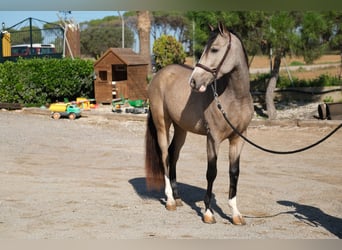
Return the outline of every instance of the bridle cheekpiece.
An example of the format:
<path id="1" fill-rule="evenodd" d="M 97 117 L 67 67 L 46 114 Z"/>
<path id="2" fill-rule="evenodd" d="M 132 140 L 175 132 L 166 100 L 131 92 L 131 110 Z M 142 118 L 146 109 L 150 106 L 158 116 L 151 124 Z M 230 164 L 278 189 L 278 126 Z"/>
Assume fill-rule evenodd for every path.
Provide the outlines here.
<path id="1" fill-rule="evenodd" d="M 220 62 L 216 68 L 210 68 L 205 65 L 201 64 L 202 63 L 198 63 L 194 66 L 196 67 L 199 67 L 203 69 L 208 72 L 209 72 L 214 76 L 214 80 L 218 79 L 217 78 L 217 73 L 218 73 L 230 50 L 231 46 L 231 34 L 230 32 L 228 33 L 229 37 L 229 42 L 227 48 L 223 57 Z"/>

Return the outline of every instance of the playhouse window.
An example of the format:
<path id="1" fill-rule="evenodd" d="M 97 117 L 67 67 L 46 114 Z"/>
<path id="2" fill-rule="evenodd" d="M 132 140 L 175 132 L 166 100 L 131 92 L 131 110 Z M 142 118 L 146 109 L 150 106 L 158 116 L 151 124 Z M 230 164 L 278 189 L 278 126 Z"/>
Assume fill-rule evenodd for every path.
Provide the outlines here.
<path id="1" fill-rule="evenodd" d="M 127 80 L 127 65 L 121 64 L 119 65 L 112 65 L 112 80 L 115 81 L 122 81 Z"/>
<path id="2" fill-rule="evenodd" d="M 107 81 L 107 71 L 99 71 L 99 76 L 100 80 L 105 81 Z"/>

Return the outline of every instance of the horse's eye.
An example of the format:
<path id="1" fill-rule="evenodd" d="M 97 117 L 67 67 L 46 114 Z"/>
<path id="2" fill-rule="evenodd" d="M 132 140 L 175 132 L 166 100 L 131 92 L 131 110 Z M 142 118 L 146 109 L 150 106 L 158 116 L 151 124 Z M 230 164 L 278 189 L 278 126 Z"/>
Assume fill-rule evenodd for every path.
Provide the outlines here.
<path id="1" fill-rule="evenodd" d="M 217 53 L 218 51 L 218 49 L 216 48 L 212 48 L 209 50 L 213 53 Z"/>

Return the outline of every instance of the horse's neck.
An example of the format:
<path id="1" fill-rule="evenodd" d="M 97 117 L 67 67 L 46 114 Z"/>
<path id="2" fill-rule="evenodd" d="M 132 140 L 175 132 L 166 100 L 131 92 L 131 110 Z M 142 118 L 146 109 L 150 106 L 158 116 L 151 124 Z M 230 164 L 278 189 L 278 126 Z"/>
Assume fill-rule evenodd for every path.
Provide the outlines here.
<path id="1" fill-rule="evenodd" d="M 247 65 L 246 67 L 240 65 L 235 68 L 233 72 L 230 73 L 228 79 L 226 80 L 230 82 L 227 85 L 227 90 L 225 91 L 233 91 L 234 96 L 239 99 L 241 98 L 248 97 L 250 94 L 250 88 L 249 73 Z"/>

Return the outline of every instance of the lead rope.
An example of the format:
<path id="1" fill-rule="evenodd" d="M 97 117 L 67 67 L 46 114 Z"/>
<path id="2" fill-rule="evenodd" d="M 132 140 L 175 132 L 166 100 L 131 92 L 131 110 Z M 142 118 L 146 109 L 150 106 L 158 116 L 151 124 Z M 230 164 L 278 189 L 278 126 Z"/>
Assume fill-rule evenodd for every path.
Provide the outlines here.
<path id="1" fill-rule="evenodd" d="M 324 137 L 318 141 L 308 146 L 299 149 L 288 151 L 277 151 L 268 149 L 258 145 L 250 140 L 239 131 L 232 124 L 229 120 L 226 113 L 223 108 L 218 98 L 218 95 L 216 91 L 216 79 L 215 81 L 211 86 L 214 94 L 214 98 L 216 102 L 218 108 L 226 121 L 236 134 L 237 134 L 247 142 L 253 146 L 263 151 L 274 154 L 292 154 L 302 152 L 314 147 L 318 145 L 327 139 L 331 136 L 338 130 L 342 127 L 342 123 L 337 126 L 337 127 Z"/>

